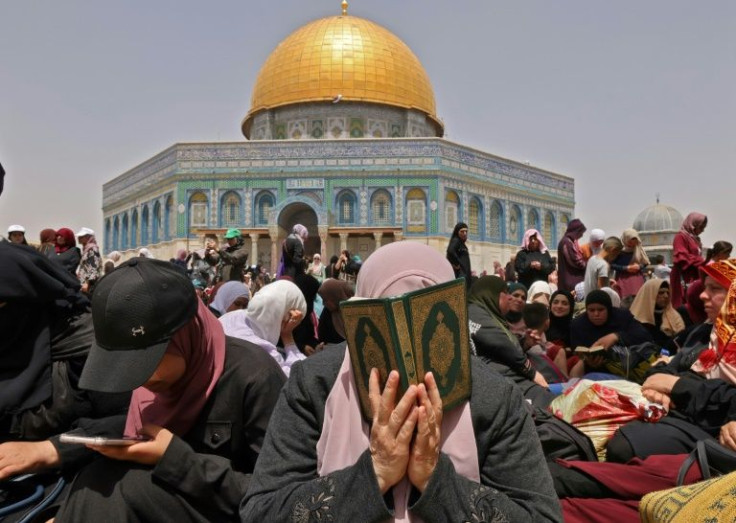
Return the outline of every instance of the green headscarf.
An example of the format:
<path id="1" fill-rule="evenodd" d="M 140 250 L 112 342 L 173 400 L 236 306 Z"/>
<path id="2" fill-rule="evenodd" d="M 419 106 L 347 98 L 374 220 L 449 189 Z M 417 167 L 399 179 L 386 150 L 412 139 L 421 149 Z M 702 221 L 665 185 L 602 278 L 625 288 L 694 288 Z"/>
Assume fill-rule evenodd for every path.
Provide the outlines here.
<path id="1" fill-rule="evenodd" d="M 485 309 L 505 326 L 507 325 L 504 315 L 501 311 L 499 305 L 499 297 L 502 292 L 507 292 L 507 285 L 505 281 L 496 276 L 483 276 L 471 285 L 468 296 L 468 302 L 476 304 Z"/>

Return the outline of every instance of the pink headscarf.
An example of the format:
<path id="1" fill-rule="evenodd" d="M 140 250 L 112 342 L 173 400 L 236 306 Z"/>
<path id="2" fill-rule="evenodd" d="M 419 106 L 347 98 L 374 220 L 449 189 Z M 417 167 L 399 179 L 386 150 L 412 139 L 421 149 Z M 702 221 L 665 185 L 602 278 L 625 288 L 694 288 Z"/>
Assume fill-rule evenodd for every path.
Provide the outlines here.
<path id="1" fill-rule="evenodd" d="M 701 213 L 695 212 L 691 212 L 686 216 L 681 225 L 680 231 L 688 235 L 697 241 L 698 245 L 702 248 L 702 244 L 699 236 L 695 234 L 695 228 L 707 223 L 707 216 Z"/>
<path id="2" fill-rule="evenodd" d="M 198 309 L 194 317 L 174 334 L 165 352 L 183 357 L 186 363 L 185 374 L 169 389 L 162 392 L 152 392 L 142 386 L 133 391 L 125 428 L 125 435 L 135 436 L 146 422 L 165 427 L 177 435 L 183 436 L 192 428 L 223 372 L 225 359 L 225 335 L 222 325 L 199 299 Z"/>
<path id="3" fill-rule="evenodd" d="M 448 261 L 436 250 L 423 244 L 401 241 L 381 247 L 367 259 L 358 275 L 356 296 L 369 298 L 394 296 L 454 279 L 454 272 Z M 326 401 L 324 419 L 320 438 L 317 444 L 317 459 L 318 475 L 323 476 L 354 464 L 369 445 L 370 428 L 361 415 L 360 406 L 349 354 L 346 349 L 343 362 L 334 385 Z M 442 437 L 441 450 L 449 456 L 458 473 L 476 482 L 480 481 L 477 448 L 468 401 L 444 413 L 441 430 Z M 412 485 L 406 475 L 392 490 L 394 501 L 394 521 L 416 523 L 421 521 L 408 513 L 408 500 Z"/>
<path id="4" fill-rule="evenodd" d="M 536 235 L 536 237 L 540 244 L 539 251 L 543 253 L 547 252 L 548 249 L 541 234 L 538 230 L 534 229 L 530 229 L 525 232 L 523 240 L 521 247 L 524 250 L 529 250 L 529 241 L 531 237 Z"/>

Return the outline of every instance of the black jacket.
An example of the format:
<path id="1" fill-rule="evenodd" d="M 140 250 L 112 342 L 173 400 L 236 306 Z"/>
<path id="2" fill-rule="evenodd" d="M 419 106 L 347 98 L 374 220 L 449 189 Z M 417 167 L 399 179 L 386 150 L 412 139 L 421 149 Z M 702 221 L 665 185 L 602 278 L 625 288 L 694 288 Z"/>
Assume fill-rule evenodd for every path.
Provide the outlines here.
<path id="1" fill-rule="evenodd" d="M 469 252 L 465 243 L 458 237 L 453 237 L 450 241 L 446 253 L 448 261 L 452 264 L 456 277 L 465 277 L 468 282 L 470 281 L 471 271 Z"/>
<path id="2" fill-rule="evenodd" d="M 73 492 L 56 521 L 135 520 L 135 511 L 143 506 L 150 519 L 157 521 L 176 520 L 181 503 L 172 503 L 172 497 L 182 497 L 189 508 L 206 520 L 227 521 L 236 520 L 239 503 L 244 497 L 263 442 L 270 417 L 286 378 L 276 362 L 262 349 L 246 341 L 228 337 L 224 370 L 212 394 L 193 427 L 183 437 L 175 436 L 158 464 L 148 473 L 155 484 L 164 485 L 165 489 L 150 490 L 139 478 L 141 466 L 128 464 L 131 474 L 107 474 L 108 467 L 120 468 L 104 458 L 99 458 L 79 475 L 77 483 L 94 485 L 89 490 L 107 489 L 108 495 L 102 502 L 93 495 L 86 496 L 84 492 Z M 125 415 L 98 421 L 97 426 L 103 435 L 121 434 L 125 423 Z M 134 497 L 138 507 L 127 507 L 125 495 Z M 64 448 L 72 445 L 57 444 L 65 457 Z"/>
<path id="3" fill-rule="evenodd" d="M 555 270 L 555 265 L 548 251 L 543 253 L 538 251 L 531 251 L 521 250 L 516 254 L 515 265 L 515 269 L 518 275 L 518 282 L 523 284 L 528 288 L 536 281 L 547 281 L 549 274 Z M 534 261 L 539 261 L 541 265 L 541 269 L 533 269 L 530 264 Z"/>

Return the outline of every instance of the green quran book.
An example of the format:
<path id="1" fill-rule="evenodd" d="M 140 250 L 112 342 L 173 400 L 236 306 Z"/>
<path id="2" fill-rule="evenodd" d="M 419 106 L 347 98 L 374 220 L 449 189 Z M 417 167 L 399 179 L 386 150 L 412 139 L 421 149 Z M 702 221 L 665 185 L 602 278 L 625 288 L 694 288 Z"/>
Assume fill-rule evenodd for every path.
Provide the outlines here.
<path id="1" fill-rule="evenodd" d="M 444 411 L 452 408 L 470 397 L 471 385 L 469 336 L 465 280 L 462 278 L 395 297 L 375 299 L 357 299 L 340 302 L 340 307 L 363 416 L 368 420 L 373 419 L 369 398 L 369 379 L 371 368 L 378 368 L 382 391 L 390 371 L 396 369 L 401 377 L 397 402 L 411 384 L 423 383 L 426 372 L 433 371 L 443 402 Z"/>

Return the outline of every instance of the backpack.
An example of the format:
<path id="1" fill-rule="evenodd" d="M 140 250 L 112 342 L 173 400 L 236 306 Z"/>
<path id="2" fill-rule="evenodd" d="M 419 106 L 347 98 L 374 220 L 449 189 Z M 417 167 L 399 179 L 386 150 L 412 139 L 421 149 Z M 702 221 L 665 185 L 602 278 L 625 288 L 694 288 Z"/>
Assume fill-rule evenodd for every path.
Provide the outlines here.
<path id="1" fill-rule="evenodd" d="M 547 461 L 558 459 L 585 461 L 598 461 L 595 448 L 589 437 L 572 425 L 541 408 L 531 406 L 528 402 L 524 402 L 534 422 L 536 431 L 542 446 Z"/>

